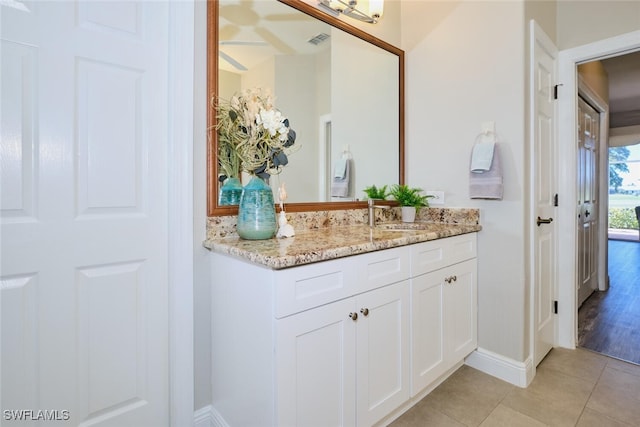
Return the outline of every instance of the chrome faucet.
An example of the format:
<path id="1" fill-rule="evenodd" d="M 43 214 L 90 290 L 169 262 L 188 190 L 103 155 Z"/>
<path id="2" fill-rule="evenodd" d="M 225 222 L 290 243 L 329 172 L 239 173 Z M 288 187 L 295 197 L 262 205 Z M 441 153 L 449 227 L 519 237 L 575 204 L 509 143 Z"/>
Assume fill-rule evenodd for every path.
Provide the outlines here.
<path id="1" fill-rule="evenodd" d="M 384 209 L 389 209 L 389 206 L 383 205 L 375 205 L 375 200 L 373 199 L 368 199 L 368 220 L 370 229 L 375 227 L 375 208 Z"/>

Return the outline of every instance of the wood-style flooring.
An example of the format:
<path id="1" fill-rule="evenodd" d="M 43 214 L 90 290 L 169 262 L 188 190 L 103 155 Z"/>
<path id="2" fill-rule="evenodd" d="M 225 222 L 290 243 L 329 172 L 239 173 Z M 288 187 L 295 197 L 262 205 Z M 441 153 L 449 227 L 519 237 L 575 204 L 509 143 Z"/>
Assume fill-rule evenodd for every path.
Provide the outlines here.
<path id="1" fill-rule="evenodd" d="M 608 291 L 596 291 L 587 299 L 579 310 L 578 317 L 578 343 L 581 347 L 622 360 L 640 364 L 640 241 L 608 240 L 610 286 Z"/>

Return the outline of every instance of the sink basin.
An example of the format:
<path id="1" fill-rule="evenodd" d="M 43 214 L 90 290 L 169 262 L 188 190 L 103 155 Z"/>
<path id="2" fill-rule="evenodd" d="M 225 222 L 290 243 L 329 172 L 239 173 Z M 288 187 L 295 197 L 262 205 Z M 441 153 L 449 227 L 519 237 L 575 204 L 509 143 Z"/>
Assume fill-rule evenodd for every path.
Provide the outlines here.
<path id="1" fill-rule="evenodd" d="M 434 224 L 430 223 L 425 223 L 415 222 L 413 223 L 387 223 L 377 224 L 376 228 L 387 231 L 414 231 L 429 230 L 434 228 Z"/>

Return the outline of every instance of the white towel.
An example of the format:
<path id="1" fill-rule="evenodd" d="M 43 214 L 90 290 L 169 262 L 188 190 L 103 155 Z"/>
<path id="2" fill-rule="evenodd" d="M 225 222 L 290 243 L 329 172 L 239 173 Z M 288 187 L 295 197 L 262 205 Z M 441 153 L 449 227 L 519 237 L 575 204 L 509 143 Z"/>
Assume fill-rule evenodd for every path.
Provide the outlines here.
<path id="1" fill-rule="evenodd" d="M 350 191 L 350 179 L 351 159 L 340 159 L 336 164 L 334 171 L 334 176 L 332 180 L 331 191 L 331 196 L 344 198 L 349 197 Z"/>
<path id="2" fill-rule="evenodd" d="M 338 178 L 343 179 L 347 177 L 348 170 L 347 161 L 349 159 L 338 159 L 334 168 L 334 178 Z"/>
<path id="3" fill-rule="evenodd" d="M 474 144 L 471 161 L 471 172 L 476 173 L 482 173 L 490 170 L 491 168 L 494 151 L 495 142 L 479 142 Z"/>
<path id="4" fill-rule="evenodd" d="M 503 184 L 502 169 L 498 146 L 497 142 L 493 148 L 491 166 L 488 171 L 470 172 L 469 191 L 470 199 L 485 199 L 502 200 L 503 194 Z"/>

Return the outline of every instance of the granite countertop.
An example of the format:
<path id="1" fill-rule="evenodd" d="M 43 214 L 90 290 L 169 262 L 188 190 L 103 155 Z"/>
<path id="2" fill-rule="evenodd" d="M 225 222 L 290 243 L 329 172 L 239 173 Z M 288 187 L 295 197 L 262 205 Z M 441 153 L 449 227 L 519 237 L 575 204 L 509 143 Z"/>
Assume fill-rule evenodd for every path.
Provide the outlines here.
<path id="1" fill-rule="evenodd" d="M 477 224 L 461 224 L 421 222 L 406 224 L 392 222 L 378 225 L 373 230 L 366 225 L 348 225 L 296 231 L 296 236 L 289 238 L 262 240 L 243 240 L 236 236 L 230 237 L 213 238 L 205 240 L 204 246 L 213 251 L 243 258 L 249 261 L 274 269 L 280 269 L 401 246 L 479 231 L 483 228 Z M 404 227 L 411 227 L 416 229 L 405 230 Z M 404 229 L 389 229 L 397 226 Z"/>

